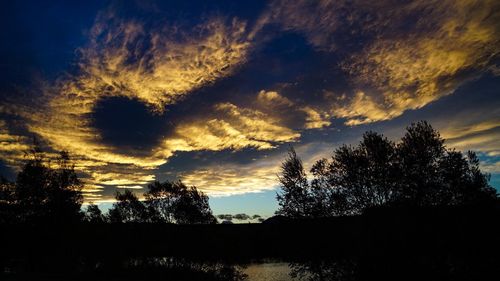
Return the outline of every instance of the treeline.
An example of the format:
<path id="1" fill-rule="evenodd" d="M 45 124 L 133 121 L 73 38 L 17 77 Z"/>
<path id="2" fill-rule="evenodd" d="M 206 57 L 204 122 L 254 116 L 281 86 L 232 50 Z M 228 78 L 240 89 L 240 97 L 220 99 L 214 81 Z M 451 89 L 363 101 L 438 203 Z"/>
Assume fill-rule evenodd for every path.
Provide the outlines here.
<path id="1" fill-rule="evenodd" d="M 90 204 L 87 208 L 85 216 L 85 221 L 93 223 L 100 223 L 104 222 L 117 223 L 168 223 L 191 224 L 212 224 L 217 222 L 209 205 L 208 196 L 202 192 L 197 190 L 194 186 L 189 187 L 179 181 L 175 182 L 166 181 L 162 183 L 156 182 L 148 185 L 148 190 L 144 195 L 145 201 L 140 201 L 138 197 L 127 189 L 124 193 L 117 193 L 116 198 L 117 202 L 113 204 L 107 215 L 103 215 L 100 210 L 96 205 Z"/>
<path id="2" fill-rule="evenodd" d="M 217 215 L 218 219 L 222 220 L 222 223 L 230 223 L 234 220 L 241 221 L 247 221 L 251 220 L 261 222 L 263 222 L 265 219 L 261 217 L 261 216 L 257 214 L 253 215 L 252 216 L 244 213 L 240 213 L 236 214 L 221 214 Z"/>
<path id="3" fill-rule="evenodd" d="M 331 157 L 318 160 L 311 168 L 309 177 L 294 149 L 290 149 L 279 174 L 280 191 L 276 196 L 280 207 L 276 214 L 285 219 L 312 219 L 363 214 L 365 239 L 357 241 L 364 246 L 357 256 L 330 260 L 318 259 L 290 263 L 291 276 L 311 281 L 324 280 L 444 280 L 483 280 L 485 276 L 499 276 L 498 266 L 499 256 L 487 233 L 498 233 L 493 223 L 498 217 L 498 199 L 496 190 L 489 184 L 489 175 L 480 170 L 478 157 L 472 152 L 463 153 L 446 147 L 444 140 L 427 122 L 423 121 L 409 125 L 400 141 L 394 142 L 375 132 L 366 132 L 357 146 L 343 145 L 333 151 Z"/>
<path id="4" fill-rule="evenodd" d="M 33 149 L 27 152 L 26 161 L 18 174 L 15 182 L 10 182 L 2 177 L 0 181 L 0 224 L 17 224 L 21 223 L 34 224 L 72 224 L 84 222 L 97 223 L 168 223 L 191 224 L 210 224 L 218 222 L 210 209 L 208 196 L 193 186 L 189 187 L 179 181 L 173 182 L 155 182 L 148 185 L 143 202 L 134 194 L 128 190 L 123 193 L 116 193 L 116 201 L 107 214 L 103 214 L 97 205 L 89 204 L 84 212 L 82 208 L 83 198 L 81 191 L 83 186 L 75 171 L 68 154 L 62 151 L 55 161 L 49 161 L 36 143 Z"/>
<path id="5" fill-rule="evenodd" d="M 499 202 L 496 191 L 489 183 L 489 176 L 481 171 L 477 156 L 471 152 L 463 153 L 446 147 L 443 138 L 426 121 L 409 125 L 400 141 L 394 143 L 379 133 L 367 132 L 357 146 L 344 145 L 334 150 L 330 158 L 321 159 L 312 166 L 309 176 L 296 152 L 291 148 L 278 176 L 280 190 L 277 196 L 279 205 L 278 216 L 264 224 L 221 227 L 211 225 L 217 222 L 205 194 L 180 182 L 155 182 L 149 185 L 141 200 L 132 192 L 117 193 L 115 202 L 106 215 L 92 203 L 83 211 L 82 183 L 78 178 L 68 153 L 62 152 L 54 161 L 49 161 L 37 145 L 30 151 L 14 182 L 0 180 L 0 224 L 11 230 L 3 241 L 12 251 L 0 255 L 0 276 L 16 278 L 28 274 L 26 280 L 38 279 L 38 273 L 65 274 L 69 272 L 86 280 L 102 274 L 117 277 L 113 280 L 149 279 L 196 280 L 243 280 L 245 276 L 238 267 L 214 262 L 188 260 L 179 257 L 149 256 L 143 253 L 195 253 L 204 258 L 217 250 L 249 257 L 258 256 L 260 250 L 279 256 L 288 251 L 303 254 L 305 259 L 291 262 L 291 275 L 308 280 L 351 280 L 386 279 L 391 274 L 401 280 L 408 280 L 407 272 L 418 272 L 419 281 L 437 277 L 441 280 L 476 280 L 469 277 L 498 275 L 498 247 L 490 243 L 497 231 L 494 223 L 499 217 Z M 94 256 L 91 245 L 96 243 L 104 250 L 106 246 L 97 243 L 104 233 L 108 241 L 117 241 L 119 251 L 109 256 Z M 146 242 L 132 248 L 129 236 L 115 238 L 115 234 L 123 230 L 129 234 L 140 233 Z M 227 222 L 234 220 L 263 220 L 258 216 L 222 214 L 216 217 Z M 69 229 L 90 233 L 88 241 L 74 240 Z M 261 240 L 261 246 L 242 247 L 252 236 Z M 17 256 L 21 248 L 33 256 Z M 197 225 L 188 226 L 165 225 L 170 223 Z M 33 233 L 23 229 L 39 229 L 43 231 Z M 79 249 L 85 253 L 70 251 L 66 249 Z M 164 241 L 151 238 L 149 232 Z M 250 253 L 239 253 L 246 248 Z M 213 241 L 225 241 L 219 245 Z"/>
<path id="6" fill-rule="evenodd" d="M 301 160 L 292 147 L 282 165 L 278 179 L 281 187 L 277 199 L 280 207 L 276 214 L 294 218 L 312 218 L 359 214 L 369 208 L 380 206 L 442 206 L 480 204 L 495 201 L 497 197 L 496 190 L 489 185 L 489 175 L 480 171 L 478 157 L 472 152 L 463 153 L 446 147 L 443 139 L 427 122 L 423 121 L 409 126 L 400 141 L 396 143 L 375 132 L 366 132 L 358 146 L 343 145 L 334 150 L 331 157 L 318 160 L 310 170 L 312 177 L 308 177 Z M 149 184 L 142 200 L 129 190 L 116 194 L 116 201 L 106 215 L 96 205 L 91 204 L 82 212 L 83 197 L 81 191 L 83 186 L 67 153 L 62 151 L 56 160 L 49 161 L 36 143 L 33 149 L 27 153 L 27 160 L 18 174 L 15 182 L 9 182 L 2 178 L 0 182 L 0 223 L 56 223 L 61 224 L 83 222 L 101 223 L 110 222 L 204 224 L 216 223 L 217 219 L 212 213 L 207 196 L 193 186 L 189 187 L 179 181 Z M 218 215 L 218 219 L 228 222 L 235 220 L 263 220 L 258 215 L 251 217 L 245 214 L 228 215 Z"/>
<path id="7" fill-rule="evenodd" d="M 384 206 L 427 207 L 484 204 L 495 202 L 497 198 L 496 190 L 489 183 L 489 175 L 481 172 L 476 154 L 472 152 L 463 153 L 446 147 L 443 138 L 425 120 L 408 126 L 404 135 L 399 142 L 392 142 L 381 134 L 369 131 L 364 134 L 362 140 L 357 146 L 343 145 L 334 150 L 331 157 L 318 160 L 311 168 L 312 179 L 308 177 L 301 160 L 292 147 L 288 152 L 288 156 L 282 164 L 279 179 L 281 191 L 276 197 L 280 207 L 276 214 L 296 218 L 310 217 L 311 218 L 359 214 L 370 208 Z"/>

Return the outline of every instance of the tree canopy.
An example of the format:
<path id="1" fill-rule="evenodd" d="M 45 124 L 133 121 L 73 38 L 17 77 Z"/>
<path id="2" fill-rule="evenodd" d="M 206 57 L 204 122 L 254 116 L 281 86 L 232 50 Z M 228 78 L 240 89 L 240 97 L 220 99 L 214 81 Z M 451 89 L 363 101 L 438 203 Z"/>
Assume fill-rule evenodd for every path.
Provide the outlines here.
<path id="1" fill-rule="evenodd" d="M 2 223 L 38 223 L 42 222 L 47 223 L 74 223 L 80 221 L 82 217 L 81 206 L 83 199 L 81 192 L 83 186 L 75 171 L 68 153 L 61 151 L 55 161 L 50 161 L 41 150 L 37 144 L 27 154 L 27 158 L 18 175 L 16 180 L 13 184 L 2 179 L 0 191 L 0 210 Z"/>
<path id="2" fill-rule="evenodd" d="M 144 195 L 145 200 L 143 202 L 139 200 L 137 196 L 128 190 L 123 193 L 117 193 L 116 197 L 117 201 L 109 211 L 108 217 L 111 222 L 142 222 L 165 223 L 194 224 L 199 224 L 216 223 L 216 220 L 209 205 L 208 196 L 193 186 L 189 187 L 179 181 L 173 182 L 167 181 L 162 183 L 156 182 L 148 185 L 148 190 Z"/>
<path id="3" fill-rule="evenodd" d="M 276 195 L 280 207 L 277 214 L 293 217 L 319 217 L 340 215 L 357 214 L 370 207 L 403 205 L 408 206 L 435 206 L 475 204 L 494 200 L 497 195 L 495 189 L 489 185 L 489 175 L 481 172 L 476 154 L 472 152 L 463 153 L 446 147 L 443 138 L 425 120 L 408 126 L 402 139 L 396 143 L 377 133 L 369 131 L 364 134 L 362 140 L 357 146 L 343 145 L 335 149 L 330 159 L 325 158 L 317 161 L 310 170 L 313 177 L 309 180 L 302 163 L 292 147 L 289 151 L 287 157 L 282 164 L 279 180 L 282 191 Z"/>

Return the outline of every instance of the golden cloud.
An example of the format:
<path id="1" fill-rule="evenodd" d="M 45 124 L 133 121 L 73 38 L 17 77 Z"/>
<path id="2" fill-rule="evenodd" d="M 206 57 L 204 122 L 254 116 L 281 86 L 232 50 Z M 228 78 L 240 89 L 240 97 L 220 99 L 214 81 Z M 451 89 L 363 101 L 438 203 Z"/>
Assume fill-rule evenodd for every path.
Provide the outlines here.
<path id="1" fill-rule="evenodd" d="M 348 118 L 347 124 L 358 124 L 391 119 L 402 114 L 406 110 L 420 108 L 454 91 L 466 79 L 465 72 L 479 73 L 488 69 L 492 60 L 500 54 L 500 31 L 497 24 L 500 19 L 500 7 L 497 1 L 462 1 L 416 2 L 407 10 L 423 10 L 432 4 L 432 12 L 415 24 L 417 31 L 402 35 L 376 40 L 362 51 L 344 63 L 344 69 L 353 76 L 356 85 L 372 89 L 371 95 L 358 93 L 350 103 L 343 107 L 337 108 L 339 117 Z M 419 25 L 427 25 L 429 21 L 435 28 L 422 33 L 418 29 Z"/>
<path id="2" fill-rule="evenodd" d="M 253 147 L 259 149 L 269 149 L 275 147 L 275 143 L 289 142 L 294 141 L 301 135 L 286 127 L 279 125 L 279 121 L 259 111 L 246 108 L 242 108 L 230 103 L 221 103 L 215 105 L 213 115 L 218 116 L 200 120 L 192 123 L 181 124 L 175 129 L 176 137 L 164 140 L 164 151 L 183 151 L 206 150 L 241 149 L 247 147 Z"/>
<path id="3" fill-rule="evenodd" d="M 284 153 L 282 154 L 267 155 L 258 159 L 252 159 L 251 163 L 239 164 L 235 163 L 219 165 L 211 165 L 187 172 L 181 175 L 181 180 L 188 185 L 195 185 L 204 192 L 212 196 L 224 196 L 255 192 L 259 192 L 276 188 L 278 184 L 277 178 L 284 157 Z M 306 170 L 309 170 L 316 161 L 322 158 L 330 153 L 331 147 L 324 144 L 316 143 L 298 144 L 295 147 L 297 153 L 302 159 Z"/>
<path id="4" fill-rule="evenodd" d="M 325 112 L 321 112 L 315 109 L 310 106 L 306 106 L 300 109 L 304 112 L 306 113 L 305 126 L 306 129 L 320 129 L 324 127 L 327 127 L 331 125 L 330 116 L 329 114 Z"/>
<path id="5" fill-rule="evenodd" d="M 257 101 L 261 104 L 265 106 L 272 107 L 281 106 L 285 106 L 289 107 L 295 105 L 292 101 L 276 92 L 277 91 L 268 91 L 262 90 L 258 93 L 257 97 Z"/>
<path id="6" fill-rule="evenodd" d="M 348 75 L 354 89 L 354 95 L 341 102 L 337 101 L 330 112 L 334 116 L 347 119 L 346 125 L 355 125 L 391 119 L 401 115 L 406 110 L 420 108 L 452 92 L 464 81 L 486 71 L 498 73 L 493 62 L 500 55 L 500 2 L 494 0 L 478 1 L 474 0 L 414 1 L 397 2 L 360 0 L 356 1 L 337 1 L 331 0 L 309 1 L 305 0 L 289 1 L 275 1 L 270 5 L 272 10 L 270 20 L 277 22 L 287 29 L 303 33 L 313 46 L 324 51 L 333 51 L 346 55 L 352 49 L 355 54 L 347 55 L 341 65 Z M 364 38 L 352 46 L 353 38 Z M 412 28 L 407 28 L 412 20 Z"/>
<path id="7" fill-rule="evenodd" d="M 346 125 L 356 125 L 391 119 L 401 115 L 406 110 L 420 108 L 454 91 L 463 81 L 487 71 L 498 76 L 498 67 L 492 63 L 500 54 L 500 2 L 492 0 L 478 1 L 469 0 L 419 1 L 396 2 L 392 1 L 317 1 L 298 0 L 294 1 L 273 1 L 251 29 L 243 20 L 214 17 L 186 32 L 170 25 L 156 29 L 134 20 L 123 20 L 111 13 L 100 13 L 90 33 L 89 43 L 80 50 L 79 73 L 61 77 L 54 85 L 42 87 L 43 95 L 36 107 L 19 105 L 15 110 L 0 109 L 1 114 L 19 115 L 26 123 L 26 130 L 38 136 L 54 150 L 66 150 L 74 157 L 76 170 L 86 175 L 84 192 L 87 200 L 108 200 L 98 193 L 107 186 L 123 188 L 137 188 L 155 179 L 155 170 L 177 151 L 260 149 L 272 149 L 281 143 L 298 141 L 300 134 L 289 125 L 288 115 L 303 118 L 299 129 L 320 129 L 331 125 L 331 117 L 346 118 Z M 181 122 L 173 128 L 173 134 L 161 140 L 159 145 L 143 155 L 126 155 L 103 143 L 100 133 L 92 127 L 90 117 L 99 101 L 112 97 L 124 97 L 142 102 L 154 112 L 161 113 L 193 91 L 234 73 L 236 68 L 247 60 L 257 34 L 267 23 L 279 23 L 284 29 L 302 32 L 312 46 L 323 52 L 336 52 L 343 60 L 341 66 L 353 87 L 351 94 L 329 97 L 324 108 L 306 104 L 300 99 L 293 100 L 277 91 L 259 91 L 252 108 L 239 106 L 228 102 L 217 103 L 209 112 Z M 184 175 L 184 180 L 214 194 L 248 192 L 271 187 L 276 183 L 276 163 L 240 167 L 236 170 L 230 167 L 202 169 Z M 476 148 L 493 155 L 499 154 L 497 121 L 464 126 L 444 132 L 450 143 L 460 148 Z M 11 133 L 3 120 L 0 124 L 0 155 L 11 166 L 18 165 L 29 146 L 25 137 Z M 342 48 L 346 37 L 351 38 L 365 38 L 346 51 Z M 409 18 L 417 18 L 412 29 L 407 29 Z"/>
<path id="8" fill-rule="evenodd" d="M 88 101 L 108 96 L 122 96 L 137 99 L 153 107 L 158 111 L 163 111 L 165 105 L 171 104 L 184 95 L 193 90 L 227 75 L 232 72 L 232 68 L 245 60 L 250 44 L 248 40 L 246 24 L 236 19 L 227 23 L 223 18 L 214 18 L 203 24 L 195 27 L 190 34 L 181 33 L 173 28 L 166 27 L 160 30 L 145 28 L 141 23 L 132 21 L 123 21 L 108 13 L 99 16 L 91 32 L 91 38 L 89 46 L 81 50 L 82 58 L 80 65 L 82 72 L 81 76 L 69 85 L 67 91 L 69 95 L 75 95 Z"/>
<path id="9" fill-rule="evenodd" d="M 30 146 L 28 144 L 26 137 L 18 135 L 12 134 L 8 128 L 7 124 L 4 120 L 0 120 L 0 156 L 2 160 L 6 161 L 6 164 L 11 166 L 15 168 L 23 161 L 25 156 L 25 152 L 29 150 Z"/>
<path id="10" fill-rule="evenodd" d="M 114 147 L 104 144 L 100 133 L 92 127 L 90 117 L 97 102 L 108 97 L 125 97 L 143 102 L 153 111 L 161 113 L 167 105 L 171 105 L 192 91 L 232 73 L 237 66 L 245 61 L 251 46 L 251 39 L 255 37 L 260 27 L 248 30 L 245 22 L 236 19 L 212 18 L 186 32 L 181 32 L 174 26 L 152 28 L 133 20 L 123 20 L 111 13 L 107 12 L 99 14 L 90 32 L 89 44 L 80 50 L 79 70 L 77 74 L 60 78 L 55 85 L 42 85 L 43 96 L 35 107 L 18 105 L 15 110 L 8 110 L 2 107 L 2 112 L 22 117 L 26 122 L 26 129 L 38 136 L 54 150 L 67 150 L 74 158 L 76 170 L 85 175 L 85 196 L 94 198 L 103 185 L 127 187 L 142 185 L 154 180 L 154 169 L 163 164 L 177 151 L 236 149 L 247 147 L 266 149 L 274 147 L 273 143 L 293 140 L 299 135 L 277 124 L 273 121 L 251 120 L 265 116 L 261 113 L 222 104 L 214 109 L 224 116 L 209 120 L 201 120 L 191 124 L 182 124 L 175 128 L 176 135 L 165 140 L 147 155 L 136 156 L 119 153 Z M 0 135 L 2 158 L 19 160 L 19 155 L 30 147 L 4 129 L 2 124 Z"/>
<path id="11" fill-rule="evenodd" d="M 272 189 L 276 186 L 277 180 L 276 176 L 279 170 L 279 161 L 258 161 L 255 163 L 240 165 L 219 165 L 202 168 L 192 171 L 181 176 L 182 181 L 186 184 L 196 186 L 201 190 L 211 196 L 224 196 L 240 194 L 252 192 L 259 192 Z"/>

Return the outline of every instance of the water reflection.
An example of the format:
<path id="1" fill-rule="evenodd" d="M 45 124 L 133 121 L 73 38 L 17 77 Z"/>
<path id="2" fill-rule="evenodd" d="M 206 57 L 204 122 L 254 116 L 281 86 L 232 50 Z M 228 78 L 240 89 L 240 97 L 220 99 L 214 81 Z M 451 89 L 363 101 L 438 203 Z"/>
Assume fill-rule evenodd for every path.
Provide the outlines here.
<path id="1" fill-rule="evenodd" d="M 271 262 L 267 263 L 256 263 L 248 265 L 243 271 L 247 276 L 247 281 L 282 281 L 297 280 L 291 278 L 289 274 L 290 274 L 290 268 L 288 263 L 278 262 Z"/>

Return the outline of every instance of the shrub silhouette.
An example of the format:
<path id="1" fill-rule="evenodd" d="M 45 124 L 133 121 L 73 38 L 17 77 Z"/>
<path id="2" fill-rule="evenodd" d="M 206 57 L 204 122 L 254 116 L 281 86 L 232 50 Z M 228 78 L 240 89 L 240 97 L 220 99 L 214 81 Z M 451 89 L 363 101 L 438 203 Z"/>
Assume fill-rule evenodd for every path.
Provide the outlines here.
<path id="1" fill-rule="evenodd" d="M 356 146 L 343 145 L 335 150 L 330 160 L 322 159 L 316 162 L 311 169 L 313 179 L 309 182 L 302 163 L 292 147 L 289 151 L 287 157 L 282 164 L 280 177 L 281 191 L 276 197 L 280 207 L 276 214 L 291 217 L 323 217 L 340 215 L 357 214 L 370 207 L 383 206 L 441 206 L 475 204 L 496 200 L 496 190 L 488 184 L 489 176 L 480 171 L 478 158 L 473 152 L 469 152 L 464 156 L 461 152 L 445 147 L 444 140 L 426 121 L 410 124 L 399 143 L 394 143 L 380 134 L 373 132 L 365 133 L 361 142 Z"/>

